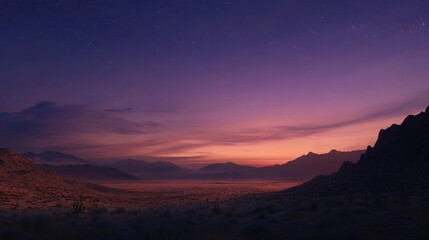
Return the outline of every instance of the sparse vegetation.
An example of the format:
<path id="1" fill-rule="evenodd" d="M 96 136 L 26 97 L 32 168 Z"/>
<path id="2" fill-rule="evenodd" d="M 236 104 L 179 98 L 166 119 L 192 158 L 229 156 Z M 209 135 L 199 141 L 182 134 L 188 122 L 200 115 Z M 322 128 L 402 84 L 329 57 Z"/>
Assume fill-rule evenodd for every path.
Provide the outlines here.
<path id="1" fill-rule="evenodd" d="M 160 230 L 151 234 L 149 238 L 151 240 L 174 240 L 174 238 L 172 234 L 164 230 Z"/>
<path id="2" fill-rule="evenodd" d="M 213 211 L 211 212 L 215 215 L 220 215 L 222 211 L 221 212 L 221 208 L 220 206 L 217 202 L 215 203 L 214 204 L 211 210 Z"/>
<path id="3" fill-rule="evenodd" d="M 99 198 L 95 198 L 91 200 L 91 207 L 94 208 L 98 208 L 98 207 L 100 200 Z"/>
<path id="4" fill-rule="evenodd" d="M 178 240 L 201 240 L 274 239 L 369 239 L 425 239 L 429 234 L 427 230 L 429 217 L 425 203 L 426 198 L 417 196 L 411 196 L 404 198 L 383 197 L 385 205 L 390 207 L 380 208 L 377 200 L 380 196 L 365 196 L 355 195 L 336 197 L 304 197 L 286 196 L 280 192 L 256 198 L 249 196 L 230 201 L 210 204 L 203 203 L 196 205 L 157 207 L 142 209 L 115 208 L 109 209 L 102 207 L 94 208 L 90 207 L 87 211 L 75 210 L 80 213 L 78 218 L 74 217 L 70 212 L 54 209 L 41 213 L 36 211 L 0 213 L 0 239 L 99 239 L 102 235 L 104 240 L 123 239 Z M 82 198 L 75 202 L 76 209 L 82 209 L 84 202 Z M 398 222 L 400 216 L 401 226 L 394 228 Z"/>
<path id="5" fill-rule="evenodd" d="M 84 212 L 86 208 L 83 203 L 83 200 L 81 199 L 73 203 L 72 208 L 73 206 L 73 214 L 80 214 Z"/>

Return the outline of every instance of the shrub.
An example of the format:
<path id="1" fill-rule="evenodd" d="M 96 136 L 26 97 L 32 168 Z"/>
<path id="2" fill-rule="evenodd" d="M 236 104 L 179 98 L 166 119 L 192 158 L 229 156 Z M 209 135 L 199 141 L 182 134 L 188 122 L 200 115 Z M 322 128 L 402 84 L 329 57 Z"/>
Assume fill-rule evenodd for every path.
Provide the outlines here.
<path id="1" fill-rule="evenodd" d="M 221 208 L 218 203 L 215 203 L 211 210 L 213 211 L 211 212 L 215 215 L 220 215 L 221 213 Z"/>
<path id="2" fill-rule="evenodd" d="M 152 240 L 172 240 L 174 239 L 173 235 L 168 232 L 164 230 L 161 230 L 156 232 L 152 234 L 151 234 L 149 239 Z"/>
<path id="3" fill-rule="evenodd" d="M 73 213 L 75 214 L 79 214 L 84 212 L 86 207 L 84 205 L 82 200 L 79 200 L 74 203 L 73 204 Z"/>
<path id="4" fill-rule="evenodd" d="M 94 208 L 98 208 L 98 205 L 100 200 L 97 198 L 93 199 L 91 201 L 91 207 Z"/>

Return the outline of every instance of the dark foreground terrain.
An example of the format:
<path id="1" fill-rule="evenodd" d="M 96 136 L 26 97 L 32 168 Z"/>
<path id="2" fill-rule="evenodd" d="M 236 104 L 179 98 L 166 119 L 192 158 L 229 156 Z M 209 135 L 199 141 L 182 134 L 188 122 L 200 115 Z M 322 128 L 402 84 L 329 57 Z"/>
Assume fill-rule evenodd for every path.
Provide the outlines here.
<path id="1" fill-rule="evenodd" d="M 93 197 L 102 196 L 100 202 L 77 201 L 71 205 L 29 210 L 16 210 L 4 209 L 0 214 L 0 239 L 148 239 L 152 240 L 173 239 L 321 239 L 429 239 L 429 108 L 418 115 L 407 117 L 401 125 L 393 125 L 388 129 L 380 131 L 379 137 L 374 147 L 369 147 L 357 163 L 344 163 L 338 172 L 328 176 L 320 176 L 304 184 L 277 193 L 255 193 L 229 200 L 198 202 L 181 205 L 154 204 L 150 205 L 137 205 L 144 194 L 131 192 L 122 192 L 122 197 L 112 197 L 112 193 L 101 195 L 96 189 L 54 178 L 57 184 L 65 195 L 73 193 L 66 189 L 78 192 L 89 188 Z M 3 159 L 4 174 L 28 175 L 28 184 L 32 179 L 28 173 L 35 172 L 37 176 L 44 177 L 35 169 L 29 166 L 25 173 L 12 164 L 18 161 L 21 165 L 27 163 L 14 153 L 7 152 L 17 161 L 7 164 L 7 158 Z M 123 208 L 120 203 L 125 203 L 127 194 L 134 197 L 129 199 L 128 208 Z M 19 190 L 10 185 L 3 185 L 11 192 Z M 28 193 L 36 194 L 39 189 L 29 189 Z M 56 193 L 51 190 L 39 197 Z M 43 202 L 40 198 L 39 206 L 43 206 Z M 39 178 L 39 184 L 50 184 L 42 182 Z"/>
<path id="2" fill-rule="evenodd" d="M 85 209 L 85 213 L 73 213 L 71 209 L 58 209 L 10 212 L 2 212 L 0 216 L 0 239 L 154 239 L 291 239 L 426 239 L 429 235 L 429 206 L 427 197 L 389 194 L 332 196 L 317 197 L 285 195 L 283 192 L 269 195 L 254 196 L 220 203 L 210 203 L 177 207 L 158 207 L 142 209 L 108 208 L 101 207 Z"/>

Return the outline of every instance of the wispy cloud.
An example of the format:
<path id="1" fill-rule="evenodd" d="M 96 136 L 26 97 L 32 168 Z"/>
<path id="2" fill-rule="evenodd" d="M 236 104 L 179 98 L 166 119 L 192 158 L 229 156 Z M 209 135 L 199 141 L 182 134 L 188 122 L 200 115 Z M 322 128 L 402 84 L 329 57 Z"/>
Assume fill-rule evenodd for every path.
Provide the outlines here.
<path id="1" fill-rule="evenodd" d="M 0 113 L 0 145 L 5 146 L 9 146 L 20 149 L 33 149 L 35 145 L 48 148 L 62 142 L 67 138 L 70 145 L 65 147 L 75 146 L 82 147 L 95 145 L 98 146 L 101 144 L 87 142 L 87 139 L 101 138 L 106 134 L 123 135 L 127 136 L 144 134 L 153 132 L 159 124 L 151 121 L 143 122 L 130 121 L 120 116 L 124 111 L 117 111 L 95 110 L 91 109 L 86 106 L 76 105 L 60 105 L 50 102 L 42 102 L 16 113 L 12 113 L 6 112 Z M 40 141 L 44 143 L 45 146 L 40 146 Z"/>
<path id="2" fill-rule="evenodd" d="M 113 112 L 120 112 L 118 113 L 125 112 L 130 112 L 134 109 L 130 108 L 109 108 L 111 109 L 106 109 L 106 111 Z"/>
<path id="3" fill-rule="evenodd" d="M 394 102 L 376 107 L 365 113 L 358 114 L 354 117 L 345 120 L 328 122 L 323 124 L 303 125 L 283 125 L 264 128 L 259 128 L 247 129 L 231 133 L 216 133 L 209 137 L 212 144 L 223 145 L 246 144 L 266 141 L 283 140 L 309 136 L 315 134 L 322 133 L 345 127 L 356 125 L 378 120 L 399 116 L 422 109 L 429 104 L 429 91 L 425 90 L 418 93 L 414 96 L 398 102 Z M 338 113 L 338 118 L 342 118 L 341 113 Z"/>

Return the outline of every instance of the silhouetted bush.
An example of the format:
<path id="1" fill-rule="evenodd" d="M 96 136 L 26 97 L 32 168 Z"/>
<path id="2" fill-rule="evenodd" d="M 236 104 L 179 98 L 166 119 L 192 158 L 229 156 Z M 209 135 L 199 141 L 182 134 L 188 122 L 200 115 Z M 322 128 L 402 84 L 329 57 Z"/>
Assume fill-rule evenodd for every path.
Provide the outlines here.
<path id="1" fill-rule="evenodd" d="M 84 205 L 82 200 L 79 200 L 74 203 L 73 204 L 73 213 L 75 214 L 79 214 L 84 212 L 86 208 Z"/>
<path id="2" fill-rule="evenodd" d="M 217 203 L 215 203 L 212 208 L 212 210 L 211 208 L 213 214 L 216 215 L 220 215 L 221 213 L 221 208 L 219 204 Z"/>
<path id="3" fill-rule="evenodd" d="M 149 239 L 152 240 L 174 240 L 174 239 L 173 235 L 165 230 L 161 230 L 157 231 L 155 233 L 151 234 Z"/>
<path id="4" fill-rule="evenodd" d="M 98 205 L 100 200 L 97 198 L 93 199 L 91 201 L 91 207 L 94 208 L 98 208 Z"/>

